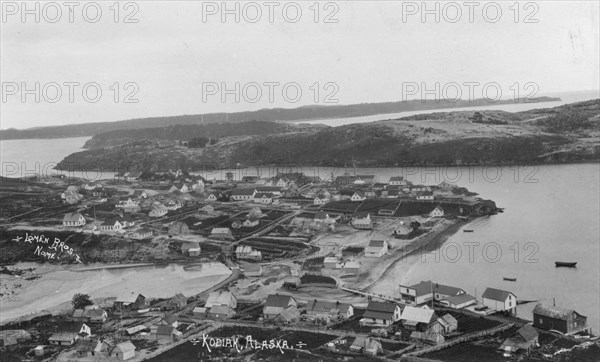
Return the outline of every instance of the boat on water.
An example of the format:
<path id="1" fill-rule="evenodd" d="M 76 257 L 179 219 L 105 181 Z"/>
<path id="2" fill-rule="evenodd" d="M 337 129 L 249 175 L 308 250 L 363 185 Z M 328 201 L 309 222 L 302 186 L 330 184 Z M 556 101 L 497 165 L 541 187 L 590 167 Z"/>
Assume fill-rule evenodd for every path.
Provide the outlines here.
<path id="1" fill-rule="evenodd" d="M 556 267 L 576 267 L 577 262 L 568 262 L 556 261 L 555 264 Z"/>
<path id="2" fill-rule="evenodd" d="M 516 282 L 517 280 L 517 278 L 503 277 L 503 280 L 507 281 Z"/>
<path id="3" fill-rule="evenodd" d="M 463 232 L 472 232 L 475 230 L 469 229 L 464 229 Z"/>

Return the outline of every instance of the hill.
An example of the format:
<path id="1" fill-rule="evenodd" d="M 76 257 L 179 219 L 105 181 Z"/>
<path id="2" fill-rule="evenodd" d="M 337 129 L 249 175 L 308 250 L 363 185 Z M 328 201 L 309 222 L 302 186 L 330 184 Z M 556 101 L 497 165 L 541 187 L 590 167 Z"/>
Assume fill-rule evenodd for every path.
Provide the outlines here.
<path id="1" fill-rule="evenodd" d="M 72 154 L 59 163 L 59 168 L 117 170 L 127 168 L 161 171 L 180 167 L 190 170 L 199 170 L 216 165 L 314 165 L 343 166 L 349 164 L 366 167 L 371 166 L 497 164 L 572 162 L 600 160 L 600 99 L 552 108 L 515 113 L 496 111 L 436 113 L 398 119 L 333 127 L 293 127 L 268 134 L 236 135 L 220 138 L 217 142 L 198 149 L 158 139 L 146 139 L 111 147 L 98 148 Z"/>
<path id="2" fill-rule="evenodd" d="M 91 136 L 97 134 L 110 131 L 167 127 L 173 125 L 195 125 L 226 122 L 238 123 L 252 120 L 271 121 L 295 121 L 319 119 L 356 117 L 409 111 L 430 110 L 445 108 L 472 107 L 490 105 L 489 101 L 482 99 L 470 101 L 460 101 L 453 103 L 433 100 L 423 101 L 419 100 L 377 103 L 369 103 L 348 105 L 306 106 L 290 109 L 277 108 L 233 113 L 211 113 L 207 114 L 144 118 L 110 122 L 103 122 L 32 128 L 23 130 L 9 129 L 0 131 L 0 139 L 25 139 L 48 138 L 61 138 Z M 530 102 L 540 102 L 559 101 L 561 98 L 538 97 L 526 100 Z M 504 100 L 493 104 L 512 104 L 514 100 Z"/>

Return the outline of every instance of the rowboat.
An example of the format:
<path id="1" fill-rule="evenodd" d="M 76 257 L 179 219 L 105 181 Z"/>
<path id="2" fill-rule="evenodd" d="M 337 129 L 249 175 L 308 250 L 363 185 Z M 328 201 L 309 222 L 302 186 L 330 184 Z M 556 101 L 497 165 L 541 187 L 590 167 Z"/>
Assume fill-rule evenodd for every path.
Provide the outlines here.
<path id="1" fill-rule="evenodd" d="M 507 281 L 516 282 L 517 280 L 517 278 L 515 278 L 503 277 L 503 280 Z"/>
<path id="2" fill-rule="evenodd" d="M 577 262 L 566 262 L 556 261 L 555 264 L 556 267 L 576 267 Z"/>
<path id="3" fill-rule="evenodd" d="M 472 232 L 475 230 L 470 229 L 467 229 L 463 230 L 463 232 Z"/>

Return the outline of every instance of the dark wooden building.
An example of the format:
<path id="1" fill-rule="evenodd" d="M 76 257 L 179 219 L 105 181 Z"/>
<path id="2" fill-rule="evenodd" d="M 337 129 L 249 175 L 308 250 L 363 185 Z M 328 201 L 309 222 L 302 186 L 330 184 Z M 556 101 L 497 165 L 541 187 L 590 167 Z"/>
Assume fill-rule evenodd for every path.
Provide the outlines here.
<path id="1" fill-rule="evenodd" d="M 533 315 L 534 327 L 545 330 L 555 330 L 567 334 L 573 334 L 579 332 L 588 330 L 587 321 L 587 317 L 580 314 L 573 310 L 565 309 L 554 306 L 549 306 L 541 304 L 537 304 L 533 310 Z"/>

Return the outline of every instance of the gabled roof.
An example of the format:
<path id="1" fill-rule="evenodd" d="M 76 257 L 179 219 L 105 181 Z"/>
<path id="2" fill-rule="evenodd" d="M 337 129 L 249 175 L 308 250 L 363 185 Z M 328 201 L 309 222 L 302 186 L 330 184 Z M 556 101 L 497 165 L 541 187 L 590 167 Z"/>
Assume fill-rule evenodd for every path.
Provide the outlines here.
<path id="1" fill-rule="evenodd" d="M 127 342 L 122 342 L 116 345 L 115 348 L 116 349 L 122 352 L 122 354 L 133 351 L 137 350 L 136 349 L 135 345 L 129 341 L 125 341 Z"/>
<path id="2" fill-rule="evenodd" d="M 187 299 L 182 293 L 178 293 L 170 299 L 169 302 L 175 303 L 186 302 L 187 304 Z"/>
<path id="3" fill-rule="evenodd" d="M 446 314 L 439 319 L 443 320 L 446 324 L 451 325 L 457 325 L 458 322 L 457 321 L 450 313 Z"/>
<path id="4" fill-rule="evenodd" d="M 177 322 L 178 318 L 174 315 L 170 313 L 168 313 L 163 316 L 162 321 L 164 321 L 167 325 L 171 325 L 176 322 Z"/>
<path id="5" fill-rule="evenodd" d="M 258 187 L 255 189 L 259 192 L 281 192 L 282 188 L 281 187 L 273 186 L 260 186 L 262 187 Z"/>
<path id="6" fill-rule="evenodd" d="M 476 299 L 475 297 L 467 293 L 462 293 L 464 294 L 456 295 L 452 295 L 448 297 L 444 298 L 444 300 L 445 300 L 452 304 L 456 305 L 464 303 L 470 301 L 475 301 Z"/>
<path id="7" fill-rule="evenodd" d="M 569 320 L 574 314 L 579 316 L 586 317 L 573 310 L 569 309 L 562 308 L 554 306 L 549 306 L 539 303 L 533 308 L 533 313 L 536 314 L 553 318 L 564 320 Z"/>
<path id="8" fill-rule="evenodd" d="M 248 196 L 252 195 L 257 191 L 254 189 L 234 189 L 232 193 L 232 197 L 233 195 Z"/>
<path id="9" fill-rule="evenodd" d="M 391 320 L 397 307 L 397 305 L 393 303 L 384 302 L 370 301 L 368 305 L 367 309 L 363 316 L 366 318 L 380 319 L 387 320 Z"/>
<path id="10" fill-rule="evenodd" d="M 421 323 L 429 323 L 432 321 L 434 314 L 434 310 L 427 308 L 419 308 L 410 306 L 406 306 L 403 311 L 400 318 L 402 320 L 411 321 Z"/>
<path id="11" fill-rule="evenodd" d="M 533 340 L 539 336 L 539 334 L 537 330 L 532 326 L 528 324 L 526 324 L 517 331 L 516 334 L 525 341 L 529 341 Z"/>
<path id="12" fill-rule="evenodd" d="M 227 305 L 217 305 L 210 308 L 209 313 L 216 314 L 228 314 L 234 310 L 229 306 Z"/>
<path id="13" fill-rule="evenodd" d="M 288 308 L 283 310 L 277 315 L 275 319 L 281 319 L 288 322 L 291 321 L 299 319 L 300 315 L 300 313 L 297 308 Z"/>
<path id="14" fill-rule="evenodd" d="M 139 295 L 140 296 L 144 297 L 144 296 L 138 293 L 132 293 L 128 294 L 125 294 L 118 297 L 117 298 L 115 301 L 116 302 L 129 303 L 135 303 Z"/>
<path id="15" fill-rule="evenodd" d="M 212 235 L 213 234 L 230 233 L 230 229 L 228 228 L 213 228 L 211 231 Z"/>
<path id="16" fill-rule="evenodd" d="M 383 248 L 385 244 L 385 241 L 383 240 L 371 240 L 368 245 L 369 248 Z"/>
<path id="17" fill-rule="evenodd" d="M 421 196 L 432 196 L 433 194 L 433 192 L 429 191 L 421 191 L 416 193 L 418 194 L 416 195 Z"/>
<path id="18" fill-rule="evenodd" d="M 419 283 L 409 287 L 416 290 L 417 297 L 423 295 L 430 294 L 432 291 L 444 295 L 455 296 L 463 293 L 463 289 L 455 287 L 441 284 L 437 283 L 433 283 L 430 281 L 422 281 Z"/>
<path id="19" fill-rule="evenodd" d="M 290 304 L 292 300 L 296 301 L 295 300 L 294 298 L 288 295 L 284 295 L 272 294 L 267 297 L 267 299 L 265 305 L 265 307 L 270 307 L 287 308 Z"/>
<path id="20" fill-rule="evenodd" d="M 272 198 L 274 194 L 266 192 L 268 193 L 258 193 L 254 195 L 254 198 L 257 199 L 265 197 L 266 198 Z"/>
<path id="21" fill-rule="evenodd" d="M 497 289 L 488 287 L 483 294 L 482 297 L 488 299 L 505 302 L 504 301 L 511 295 L 515 295 L 511 292 Z"/>
<path id="22" fill-rule="evenodd" d="M 156 333 L 160 335 L 171 335 L 173 332 L 175 328 L 169 325 L 159 325 Z"/>
<path id="23" fill-rule="evenodd" d="M 356 195 L 360 197 L 364 197 L 364 193 L 362 191 L 358 190 L 359 191 L 355 191 L 353 195 L 353 196 Z"/>
<path id="24" fill-rule="evenodd" d="M 306 309 L 307 311 L 326 312 L 326 313 L 333 312 L 337 313 L 338 311 L 344 313 L 347 311 L 350 306 L 350 304 L 335 302 L 324 301 L 315 299 L 308 302 Z"/>
<path id="25" fill-rule="evenodd" d="M 398 181 L 404 181 L 404 178 L 401 176 L 394 176 L 390 177 L 389 181 L 391 182 Z"/>
<path id="26" fill-rule="evenodd" d="M 236 299 L 234 295 L 230 292 L 221 290 L 222 291 L 216 291 L 210 293 L 205 304 L 208 307 L 216 305 L 226 305 L 230 306 Z"/>
<path id="27" fill-rule="evenodd" d="M 80 213 L 76 212 L 72 213 L 68 213 L 64 215 L 63 222 L 77 222 L 82 216 Z"/>

